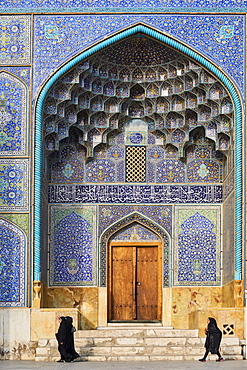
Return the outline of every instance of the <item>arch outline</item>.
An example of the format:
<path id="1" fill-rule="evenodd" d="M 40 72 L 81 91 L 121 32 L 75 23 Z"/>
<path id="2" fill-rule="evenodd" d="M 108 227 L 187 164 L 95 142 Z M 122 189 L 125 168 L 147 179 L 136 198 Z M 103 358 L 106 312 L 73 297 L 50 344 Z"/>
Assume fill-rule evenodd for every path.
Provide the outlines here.
<path id="1" fill-rule="evenodd" d="M 42 145 L 42 124 L 43 106 L 46 96 L 53 84 L 69 70 L 86 58 L 108 46 L 114 43 L 137 33 L 141 33 L 162 42 L 196 61 L 216 76 L 222 82 L 229 92 L 234 103 L 235 117 L 235 169 L 236 173 L 235 186 L 235 279 L 239 281 L 242 277 L 242 109 L 239 95 L 233 83 L 224 73 L 211 62 L 203 56 L 181 42 L 165 34 L 146 25 L 140 23 L 129 27 L 89 48 L 75 57 L 57 71 L 46 83 L 41 91 L 36 103 L 35 122 L 35 152 L 34 159 L 35 163 L 34 178 L 34 280 L 39 281 L 41 277 L 40 252 L 41 226 L 41 195 Z"/>
<path id="2" fill-rule="evenodd" d="M 122 229 L 135 223 L 143 226 L 154 233 L 158 235 L 162 242 L 163 254 L 163 272 L 167 270 L 167 276 L 163 275 L 163 287 L 167 287 L 171 285 L 171 273 L 169 273 L 171 270 L 171 237 L 166 229 L 153 220 L 139 212 L 133 212 L 119 219 L 105 229 L 99 239 L 99 268 L 100 273 L 99 280 L 99 284 L 102 288 L 107 286 L 107 248 L 109 240 L 114 234 Z M 167 240 L 167 244 L 165 243 L 165 239 Z"/>

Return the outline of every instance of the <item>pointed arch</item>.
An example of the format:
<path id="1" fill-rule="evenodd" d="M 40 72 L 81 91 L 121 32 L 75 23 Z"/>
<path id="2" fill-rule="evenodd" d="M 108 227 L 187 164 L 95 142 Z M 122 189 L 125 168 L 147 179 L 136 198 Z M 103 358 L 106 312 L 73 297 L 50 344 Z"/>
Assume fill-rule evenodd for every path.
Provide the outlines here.
<path id="1" fill-rule="evenodd" d="M 215 65 L 210 61 L 189 47 L 169 36 L 143 24 L 137 24 L 126 29 L 120 32 L 115 35 L 111 36 L 86 50 L 71 60 L 56 72 L 46 83 L 41 91 L 36 103 L 35 148 L 35 171 L 34 184 L 35 188 L 34 193 L 35 200 L 34 213 L 34 280 L 40 280 L 41 271 L 40 260 L 41 219 L 41 199 L 40 195 L 41 191 L 42 149 L 42 119 L 43 105 L 47 94 L 53 85 L 67 72 L 73 67 L 84 59 L 112 44 L 134 34 L 141 33 L 157 40 L 171 47 L 196 61 L 217 77 L 224 85 L 229 92 L 234 103 L 235 119 L 235 169 L 236 167 L 235 197 L 235 279 L 241 279 L 242 273 L 242 111 L 241 102 L 237 91 L 234 85 L 228 77 Z"/>
<path id="2" fill-rule="evenodd" d="M 138 212 L 134 212 L 120 219 L 108 227 L 103 233 L 100 237 L 100 272 L 99 283 L 101 287 L 105 287 L 107 283 L 106 279 L 107 253 L 107 248 L 108 242 L 112 235 L 123 228 L 132 224 L 137 223 L 145 227 L 150 230 L 157 235 L 162 240 L 163 244 L 163 269 L 164 273 L 163 278 L 163 287 L 170 286 L 171 282 L 171 277 L 169 273 L 170 270 L 171 240 L 170 236 L 167 230 L 166 230 L 155 222 L 142 214 Z"/>

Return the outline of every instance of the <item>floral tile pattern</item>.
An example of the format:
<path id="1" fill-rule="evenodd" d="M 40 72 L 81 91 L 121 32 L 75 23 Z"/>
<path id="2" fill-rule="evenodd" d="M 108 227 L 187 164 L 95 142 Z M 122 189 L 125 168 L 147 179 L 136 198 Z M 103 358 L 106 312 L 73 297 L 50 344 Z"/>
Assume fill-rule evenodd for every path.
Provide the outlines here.
<path id="1" fill-rule="evenodd" d="M 17 16 L 10 15 L 6 16 L 0 16 L 0 26 L 1 32 L 0 41 L 1 47 L 0 60 L 0 64 L 4 65 L 15 64 L 20 65 L 29 64 L 31 61 L 31 17 L 26 15 L 24 16 Z"/>
<path id="2" fill-rule="evenodd" d="M 26 299 L 25 294 L 26 276 L 26 236 L 20 229 L 4 218 L 0 218 L 0 307 L 20 307 L 26 304 Z"/>
<path id="3" fill-rule="evenodd" d="M 1 159 L 0 162 L 0 210 L 27 211 L 29 208 L 28 199 L 29 201 L 29 195 L 28 188 L 29 190 L 28 179 L 29 173 L 27 160 L 19 160 Z"/>
<path id="4" fill-rule="evenodd" d="M 25 85 L 18 79 L 14 77 L 10 74 L 5 72 L 0 72 L 0 89 L 1 93 L 0 100 L 0 155 L 17 155 L 21 156 L 26 154 L 27 140 L 27 93 Z"/>
<path id="5" fill-rule="evenodd" d="M 96 240 L 95 217 L 95 207 L 73 208 L 52 207 L 51 212 L 51 232 L 50 285 L 53 286 L 74 285 L 78 286 L 91 285 L 95 285 L 97 273 L 96 268 Z"/>
<path id="6" fill-rule="evenodd" d="M 202 285 L 212 285 L 210 286 L 220 285 L 221 280 L 220 263 L 221 265 L 220 226 L 220 209 L 215 207 L 210 207 L 202 209 L 201 207 L 191 207 L 183 208 L 176 207 L 176 219 L 175 235 L 174 258 L 174 285 Z"/>

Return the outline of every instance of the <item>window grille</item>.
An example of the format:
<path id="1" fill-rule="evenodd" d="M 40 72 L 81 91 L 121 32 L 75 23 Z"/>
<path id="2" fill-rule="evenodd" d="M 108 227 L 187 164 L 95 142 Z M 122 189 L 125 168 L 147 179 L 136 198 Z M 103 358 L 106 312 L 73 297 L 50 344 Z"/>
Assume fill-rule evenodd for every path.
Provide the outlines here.
<path id="1" fill-rule="evenodd" d="M 126 182 L 145 182 L 146 176 L 146 147 L 138 146 L 129 146 L 127 147 L 126 148 Z"/>

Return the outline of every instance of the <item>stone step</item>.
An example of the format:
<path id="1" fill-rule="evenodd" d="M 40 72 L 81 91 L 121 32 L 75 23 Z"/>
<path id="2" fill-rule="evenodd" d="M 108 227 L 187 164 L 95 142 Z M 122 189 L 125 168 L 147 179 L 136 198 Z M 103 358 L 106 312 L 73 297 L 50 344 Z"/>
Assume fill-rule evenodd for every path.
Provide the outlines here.
<path id="1" fill-rule="evenodd" d="M 204 346 L 205 338 L 198 337 L 198 330 L 180 330 L 155 326 L 141 326 L 129 327 L 128 325 L 123 327 L 116 326 L 112 327 L 102 328 L 95 330 L 80 330 L 75 333 L 75 346 L 76 350 L 81 356 L 81 361 L 158 361 L 181 360 L 197 360 L 203 356 L 205 350 Z M 56 338 L 39 340 L 36 352 L 36 361 L 55 361 L 59 359 Z M 243 359 L 239 338 L 223 337 L 221 344 L 221 352 L 225 359 Z M 217 355 L 212 355 L 208 358 L 215 361 Z"/>
<path id="2" fill-rule="evenodd" d="M 140 355 L 124 356 L 120 355 L 116 356 L 104 356 L 106 355 L 97 356 L 93 355 L 93 356 L 87 355 L 89 356 L 82 356 L 74 361 L 96 362 L 111 361 L 127 361 L 131 362 L 138 361 L 198 361 L 198 359 L 202 357 L 202 353 L 197 355 L 163 355 L 159 356 L 151 355 Z M 48 355 L 38 356 L 35 357 L 35 361 L 58 361 L 60 357 L 57 353 L 57 356 L 52 356 Z M 239 355 L 223 355 L 225 360 L 243 360 L 243 356 Z M 209 361 L 215 362 L 216 358 L 216 355 L 212 355 L 208 357 L 207 362 Z"/>
<path id="3" fill-rule="evenodd" d="M 195 338 L 198 337 L 198 330 L 168 329 L 161 327 L 144 327 L 134 328 L 124 327 L 118 328 L 120 327 L 113 328 L 108 326 L 105 330 L 102 328 L 95 330 L 78 330 L 75 334 L 75 338 L 79 338 L 111 337 L 111 338 L 118 337 L 137 337 L 135 336 L 144 337 L 166 337 L 171 338 L 176 337 L 180 337 L 184 338 L 193 337 Z"/>

